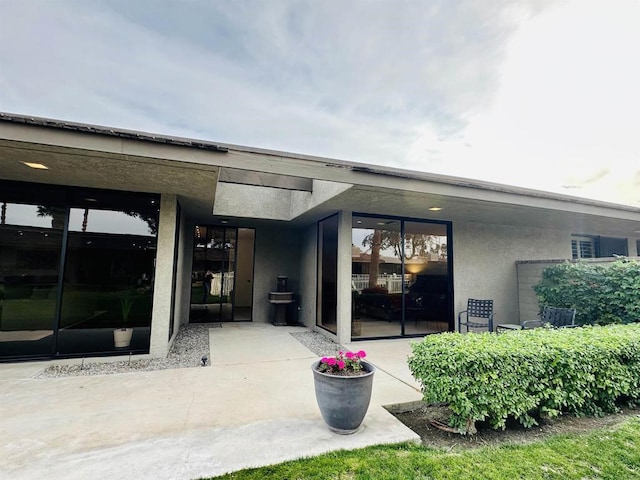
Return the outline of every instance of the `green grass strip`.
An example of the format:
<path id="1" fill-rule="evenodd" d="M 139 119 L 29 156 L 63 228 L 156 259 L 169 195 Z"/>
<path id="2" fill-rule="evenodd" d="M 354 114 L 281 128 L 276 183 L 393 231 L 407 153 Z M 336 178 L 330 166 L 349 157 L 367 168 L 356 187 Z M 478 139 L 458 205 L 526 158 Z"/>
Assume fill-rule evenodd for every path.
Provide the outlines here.
<path id="1" fill-rule="evenodd" d="M 239 471 L 214 478 L 230 480 L 258 479 L 262 480 L 266 478 L 312 480 L 339 479 L 359 480 L 434 479 L 440 480 L 453 479 L 503 480 L 524 479 L 530 480 L 567 479 L 600 479 L 623 480 L 640 479 L 640 418 L 633 418 L 612 429 L 595 430 L 587 434 L 558 435 L 532 444 L 481 448 L 470 450 L 446 452 L 409 444 L 370 447 L 356 450 L 334 452 L 311 458 L 291 461 L 276 465 Z"/>

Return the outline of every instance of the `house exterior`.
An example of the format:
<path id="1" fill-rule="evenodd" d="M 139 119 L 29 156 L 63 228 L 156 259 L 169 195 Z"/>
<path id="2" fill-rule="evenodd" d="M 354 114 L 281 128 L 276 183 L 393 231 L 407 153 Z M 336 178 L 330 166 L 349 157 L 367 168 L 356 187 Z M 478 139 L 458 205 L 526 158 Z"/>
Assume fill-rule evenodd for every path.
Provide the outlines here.
<path id="1" fill-rule="evenodd" d="M 0 361 L 131 354 L 165 357 L 180 326 L 189 322 L 241 321 L 304 324 L 338 341 L 423 335 L 456 329 L 456 313 L 464 309 L 468 298 L 494 299 L 497 322 L 512 323 L 520 319 L 517 262 L 539 260 L 638 254 L 640 212 L 638 208 L 472 180 L 226 144 L 4 113 L 0 122 Z M 114 330 L 130 329 L 133 337 L 119 345 L 114 339 Z"/>

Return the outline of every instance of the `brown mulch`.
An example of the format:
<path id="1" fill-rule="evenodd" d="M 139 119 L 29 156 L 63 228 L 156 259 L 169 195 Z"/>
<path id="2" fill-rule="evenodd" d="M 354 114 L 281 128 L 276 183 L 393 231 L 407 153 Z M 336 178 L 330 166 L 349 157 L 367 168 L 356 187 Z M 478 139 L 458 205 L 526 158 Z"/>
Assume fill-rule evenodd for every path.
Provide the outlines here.
<path id="1" fill-rule="evenodd" d="M 518 424 L 509 424 L 505 430 L 492 430 L 489 425 L 477 424 L 478 432 L 474 435 L 464 435 L 448 432 L 436 427 L 433 423 L 447 424 L 450 413 L 446 406 L 437 406 L 424 404 L 407 412 L 391 413 L 421 437 L 423 446 L 447 450 L 476 448 L 490 445 L 515 444 L 522 444 L 538 441 L 552 435 L 570 433 L 585 433 L 591 430 L 615 426 L 632 417 L 640 417 L 640 408 L 624 408 L 621 412 L 600 417 L 576 417 L 567 415 L 552 419 L 544 419 L 539 421 L 539 425 L 528 429 Z"/>

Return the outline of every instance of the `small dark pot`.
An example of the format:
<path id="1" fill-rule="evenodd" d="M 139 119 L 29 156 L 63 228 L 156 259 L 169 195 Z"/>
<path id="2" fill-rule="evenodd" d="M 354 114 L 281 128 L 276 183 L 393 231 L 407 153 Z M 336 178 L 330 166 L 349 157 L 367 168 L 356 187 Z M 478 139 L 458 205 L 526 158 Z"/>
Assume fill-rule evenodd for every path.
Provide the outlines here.
<path id="1" fill-rule="evenodd" d="M 315 361 L 312 366 L 315 388 L 316 399 L 324 421 L 333 432 L 340 434 L 351 434 L 356 432 L 360 427 L 368 409 L 371 397 L 373 378 L 375 367 L 369 363 L 362 361 L 363 368 L 368 373 L 358 376 L 337 376 L 316 371 L 320 361 Z"/>

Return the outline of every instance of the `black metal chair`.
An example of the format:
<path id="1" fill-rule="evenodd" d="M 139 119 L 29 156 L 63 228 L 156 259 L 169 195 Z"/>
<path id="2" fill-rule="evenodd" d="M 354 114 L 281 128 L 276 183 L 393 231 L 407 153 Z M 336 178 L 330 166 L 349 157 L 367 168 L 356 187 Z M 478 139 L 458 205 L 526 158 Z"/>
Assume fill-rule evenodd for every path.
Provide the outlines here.
<path id="1" fill-rule="evenodd" d="M 576 309 L 572 308 L 563 308 L 544 306 L 541 311 L 539 320 L 522 321 L 521 324 L 523 329 L 528 329 L 540 327 L 548 325 L 554 328 L 567 328 L 579 326 L 575 322 Z"/>
<path id="2" fill-rule="evenodd" d="M 493 332 L 493 321 L 494 317 L 493 304 L 493 300 L 485 300 L 473 299 L 469 298 L 468 301 L 466 310 L 459 312 L 458 317 L 458 331 L 461 332 L 463 324 L 466 328 L 467 333 L 470 328 L 487 328 L 489 332 Z"/>

